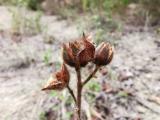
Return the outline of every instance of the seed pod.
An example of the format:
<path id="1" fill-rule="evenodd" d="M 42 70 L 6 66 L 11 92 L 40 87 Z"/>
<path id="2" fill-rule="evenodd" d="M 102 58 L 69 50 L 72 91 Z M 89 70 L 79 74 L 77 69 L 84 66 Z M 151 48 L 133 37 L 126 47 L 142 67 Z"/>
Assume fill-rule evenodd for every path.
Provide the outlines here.
<path id="1" fill-rule="evenodd" d="M 78 55 L 79 61 L 81 66 L 84 67 L 88 62 L 93 61 L 95 52 L 95 48 L 94 45 L 85 38 L 83 40 L 83 45 L 86 47 L 81 51 L 80 51 Z"/>
<path id="2" fill-rule="evenodd" d="M 52 76 L 51 76 L 47 83 L 42 90 L 61 90 L 65 88 L 69 83 L 69 81 L 70 77 L 69 72 L 65 64 L 63 64 L 61 69 L 62 70 L 56 73 L 55 74 L 55 79 L 53 74 Z"/>
<path id="3" fill-rule="evenodd" d="M 80 40 L 71 42 L 67 44 L 64 44 L 63 47 L 63 60 L 64 60 L 66 64 L 70 65 L 72 67 L 77 67 L 75 66 L 80 65 L 80 67 L 82 67 L 86 65 L 86 64 L 94 59 L 95 48 L 93 44 L 89 41 L 91 39 L 87 37 L 89 36 L 85 37 L 87 36 L 83 36 Z"/>
<path id="4" fill-rule="evenodd" d="M 110 63 L 113 57 L 113 50 L 112 46 L 108 43 L 106 43 L 102 42 L 96 49 L 94 60 L 94 63 L 97 65 L 101 65 L 99 66 L 103 65 L 106 65 Z"/>

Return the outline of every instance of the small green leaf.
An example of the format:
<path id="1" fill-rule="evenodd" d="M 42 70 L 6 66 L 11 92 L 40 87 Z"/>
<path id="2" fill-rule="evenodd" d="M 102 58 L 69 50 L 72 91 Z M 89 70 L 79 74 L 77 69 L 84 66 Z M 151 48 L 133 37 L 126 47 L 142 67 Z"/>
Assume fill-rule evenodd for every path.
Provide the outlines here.
<path id="1" fill-rule="evenodd" d="M 57 92 L 52 90 L 50 94 L 52 97 L 57 97 L 58 93 Z"/>
<path id="2" fill-rule="evenodd" d="M 71 112 L 66 112 L 67 118 L 70 120 L 73 113 Z"/>
<path id="3" fill-rule="evenodd" d="M 123 97 L 128 97 L 128 93 L 124 91 L 120 91 L 119 93 L 118 91 L 118 96 Z"/>
<path id="4" fill-rule="evenodd" d="M 52 55 L 51 52 L 52 54 L 51 49 L 47 49 L 49 50 L 46 50 L 43 56 L 43 61 L 44 61 L 46 65 L 48 65 L 51 59 Z"/>
<path id="5" fill-rule="evenodd" d="M 97 82 L 93 81 L 88 84 L 89 89 L 93 91 L 98 92 L 101 90 L 100 86 Z"/>

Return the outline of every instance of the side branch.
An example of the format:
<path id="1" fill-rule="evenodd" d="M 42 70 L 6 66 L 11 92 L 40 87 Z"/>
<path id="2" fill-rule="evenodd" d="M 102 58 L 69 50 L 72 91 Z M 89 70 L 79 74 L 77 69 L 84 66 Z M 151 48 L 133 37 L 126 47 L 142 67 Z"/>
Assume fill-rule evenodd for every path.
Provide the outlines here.
<path id="1" fill-rule="evenodd" d="M 73 91 L 70 87 L 71 86 L 67 85 L 67 88 L 69 92 L 74 100 L 75 104 L 76 102 L 76 98 Z"/>
<path id="2" fill-rule="evenodd" d="M 87 83 L 88 83 L 90 79 L 94 76 L 100 67 L 101 66 L 96 66 L 94 70 L 83 83 L 82 86 L 82 87 Z"/>

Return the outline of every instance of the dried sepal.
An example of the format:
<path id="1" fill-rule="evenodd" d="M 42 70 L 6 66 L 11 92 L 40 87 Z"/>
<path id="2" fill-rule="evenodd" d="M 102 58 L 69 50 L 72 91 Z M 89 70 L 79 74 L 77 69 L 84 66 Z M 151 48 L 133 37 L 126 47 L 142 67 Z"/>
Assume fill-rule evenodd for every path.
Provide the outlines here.
<path id="1" fill-rule="evenodd" d="M 65 62 L 67 64 L 73 67 L 75 66 L 75 58 L 73 54 L 72 50 L 69 46 L 68 44 L 63 44 L 63 52 L 62 53 L 63 59 Z"/>
<path id="2" fill-rule="evenodd" d="M 66 85 L 69 83 L 70 75 L 66 65 L 63 63 L 61 70 L 61 80 L 65 82 Z M 58 78 L 57 77 L 57 79 L 58 79 Z"/>
<path id="3" fill-rule="evenodd" d="M 94 62 L 96 65 L 106 65 L 110 63 L 113 57 L 113 52 L 114 54 L 113 49 L 113 48 L 109 43 L 105 43 L 103 42 L 96 48 Z"/>
<path id="4" fill-rule="evenodd" d="M 58 81 L 52 76 L 51 76 L 48 81 L 46 85 L 41 89 L 44 90 L 62 90 L 63 88 L 63 86 L 62 82 Z"/>
<path id="5" fill-rule="evenodd" d="M 70 77 L 69 72 L 65 64 L 63 64 L 61 69 L 62 70 L 58 72 L 51 76 L 47 83 L 44 87 L 44 88 L 41 89 L 43 90 L 61 90 L 65 88 L 69 83 L 69 81 Z"/>

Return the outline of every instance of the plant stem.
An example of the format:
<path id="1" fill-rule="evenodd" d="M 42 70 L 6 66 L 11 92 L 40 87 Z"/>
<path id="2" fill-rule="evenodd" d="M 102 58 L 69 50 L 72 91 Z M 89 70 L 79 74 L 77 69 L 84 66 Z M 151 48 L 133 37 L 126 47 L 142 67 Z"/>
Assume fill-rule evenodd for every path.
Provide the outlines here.
<path id="1" fill-rule="evenodd" d="M 95 74 L 100 67 L 101 66 L 96 66 L 94 70 L 82 84 L 81 78 L 81 74 L 80 67 L 76 67 L 75 71 L 76 69 L 77 78 L 78 82 L 77 80 L 77 97 L 76 104 L 78 109 L 77 112 L 77 116 L 78 114 L 77 118 L 78 116 L 77 120 L 81 120 L 81 101 L 82 93 L 82 89 L 85 84 L 89 82 L 89 81 Z"/>
<path id="2" fill-rule="evenodd" d="M 94 70 L 83 83 L 82 86 L 82 87 L 87 83 L 88 83 L 91 78 L 95 75 L 97 71 L 97 70 L 101 67 L 96 65 L 95 69 Z"/>
<path id="3" fill-rule="evenodd" d="M 77 109 L 78 120 L 81 120 L 81 102 L 82 88 L 81 77 L 81 73 L 80 68 L 76 68 L 77 78 L 78 79 L 77 84 L 77 105 L 78 111 Z"/>
<path id="4" fill-rule="evenodd" d="M 70 87 L 71 86 L 67 85 L 67 88 L 73 99 L 76 104 L 76 98 L 73 91 Z"/>

